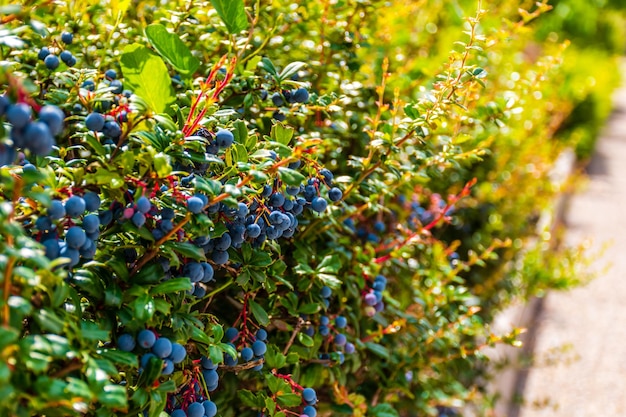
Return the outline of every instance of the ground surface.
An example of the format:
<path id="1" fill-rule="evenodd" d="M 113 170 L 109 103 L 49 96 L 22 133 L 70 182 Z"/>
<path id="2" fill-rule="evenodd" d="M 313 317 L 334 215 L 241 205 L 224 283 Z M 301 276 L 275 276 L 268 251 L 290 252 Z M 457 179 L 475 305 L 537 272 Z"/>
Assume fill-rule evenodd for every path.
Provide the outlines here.
<path id="1" fill-rule="evenodd" d="M 595 257 L 590 268 L 599 272 L 597 278 L 586 286 L 562 293 L 550 293 L 543 301 L 534 343 L 534 364 L 527 375 L 524 390 L 524 404 L 516 415 L 523 417 L 573 417 L 626 416 L 626 86 L 615 94 L 615 111 L 598 143 L 597 151 L 588 169 L 589 183 L 582 191 L 573 197 L 566 214 L 567 238 L 568 244 L 577 244 L 587 239 L 592 239 L 590 253 L 598 254 L 605 248 L 603 255 Z"/>

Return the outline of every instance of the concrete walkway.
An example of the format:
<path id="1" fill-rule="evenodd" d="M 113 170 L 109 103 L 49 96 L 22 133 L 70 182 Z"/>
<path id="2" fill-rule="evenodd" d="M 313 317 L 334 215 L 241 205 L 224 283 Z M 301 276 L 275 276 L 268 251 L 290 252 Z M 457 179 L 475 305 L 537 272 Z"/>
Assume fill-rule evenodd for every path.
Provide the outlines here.
<path id="1" fill-rule="evenodd" d="M 581 417 L 626 416 L 626 86 L 615 94 L 615 111 L 598 143 L 596 154 L 588 169 L 590 181 L 586 189 L 573 197 L 566 215 L 567 236 L 565 242 L 574 245 L 591 238 L 590 254 L 598 254 L 605 248 L 604 253 L 592 261 L 591 269 L 598 272 L 597 278 L 587 285 L 568 292 L 552 292 L 544 299 L 534 342 L 534 361 L 525 383 L 524 404 L 519 411 L 519 417 Z"/>

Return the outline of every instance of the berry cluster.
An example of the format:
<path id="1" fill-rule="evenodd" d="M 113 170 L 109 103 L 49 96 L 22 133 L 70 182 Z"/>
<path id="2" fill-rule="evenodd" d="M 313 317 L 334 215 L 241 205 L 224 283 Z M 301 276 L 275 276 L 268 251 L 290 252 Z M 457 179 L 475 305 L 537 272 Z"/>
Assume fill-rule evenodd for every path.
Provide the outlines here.
<path id="1" fill-rule="evenodd" d="M 83 196 L 73 195 L 64 201 L 58 200 L 53 200 L 45 215 L 40 216 L 34 224 L 38 231 L 37 238 L 45 247 L 46 255 L 50 260 L 60 257 L 68 258 L 70 267 L 77 265 L 81 259 L 93 259 L 96 251 L 97 241 L 100 234 L 100 227 L 106 215 L 102 216 L 95 213 L 100 208 L 101 202 L 99 195 L 94 192 L 86 192 Z M 64 237 L 60 238 L 62 233 Z"/>
<path id="2" fill-rule="evenodd" d="M 120 350 L 130 352 L 136 351 L 136 348 L 140 348 L 136 353 L 142 353 L 140 360 L 140 370 L 148 364 L 150 358 L 155 357 L 163 360 L 162 375 L 170 375 L 174 370 L 174 365 L 181 363 L 185 358 L 187 353 L 183 345 L 171 342 L 167 337 L 157 337 L 153 331 L 145 329 L 139 332 L 136 337 L 128 333 L 122 334 L 118 339 L 117 343 Z"/>
<path id="3" fill-rule="evenodd" d="M 326 210 L 328 203 L 327 199 L 320 195 L 320 189 L 323 184 L 328 185 L 332 180 L 332 172 L 322 169 L 320 173 L 323 179 L 311 178 L 307 181 L 307 185 L 283 187 L 279 181 L 274 182 L 274 187 L 266 184 L 260 191 L 249 203 L 239 202 L 236 207 L 230 207 L 224 204 L 208 205 L 208 197 L 199 193 L 187 198 L 187 209 L 194 214 L 203 213 L 220 218 L 225 224 L 228 231 L 218 237 L 211 238 L 207 236 L 198 237 L 193 241 L 197 246 L 202 247 L 209 258 L 216 264 L 221 265 L 229 261 L 228 248 L 239 248 L 246 240 L 257 248 L 267 240 L 277 240 L 281 238 L 291 238 L 294 234 L 299 223 L 298 217 L 307 209 L 320 213 Z M 333 186 L 328 192 L 328 200 L 337 201 L 341 198 L 341 190 Z"/>
<path id="4" fill-rule="evenodd" d="M 122 81 L 117 78 L 117 72 L 113 69 L 108 69 L 104 74 L 103 80 L 97 85 L 93 79 L 87 79 L 81 84 L 82 94 L 92 101 L 92 111 L 88 113 L 84 120 L 84 124 L 87 129 L 93 132 L 103 133 L 104 137 L 102 143 L 106 145 L 116 146 L 118 140 L 122 134 L 121 124 L 128 122 L 128 115 L 130 111 L 129 100 L 132 95 L 131 91 L 125 90 Z M 83 107 L 79 103 L 75 109 L 75 114 L 83 114 Z M 94 100 L 95 94 L 99 94 L 104 91 L 109 91 L 108 95 L 101 96 Z M 112 99 L 110 94 L 113 94 Z"/>
<path id="5" fill-rule="evenodd" d="M 275 92 L 270 98 L 275 107 L 282 107 L 293 104 L 304 104 L 308 102 L 310 95 L 308 90 L 303 87 L 291 90 L 283 90 L 280 92 Z M 285 114 L 279 109 L 274 111 L 272 116 L 274 119 L 283 122 L 286 118 Z M 262 93 L 262 99 L 267 99 L 267 92 Z"/>
<path id="6" fill-rule="evenodd" d="M 4 116 L 11 125 L 10 137 L 13 144 L 0 144 L 0 166 L 12 164 L 16 157 L 16 149 L 26 149 L 32 154 L 38 156 L 45 156 L 50 154 L 55 143 L 54 136 L 58 135 L 63 131 L 65 115 L 61 109 L 53 105 L 47 105 L 40 108 L 38 112 L 38 120 L 32 120 L 33 108 L 25 102 L 12 103 L 6 95 L 1 95 L 0 100 L 0 117 Z"/>
<path id="7" fill-rule="evenodd" d="M 61 61 L 69 67 L 72 67 L 76 65 L 77 61 L 76 57 L 67 49 L 62 50 L 55 48 L 61 51 L 57 54 L 52 52 L 51 49 L 47 47 L 42 47 L 38 53 L 38 59 L 44 62 L 45 66 L 50 70 L 54 70 L 58 68 Z M 66 45 L 69 45 L 73 43 L 73 34 L 68 32 L 63 32 L 61 35 L 61 42 Z M 54 46 L 52 50 L 55 50 Z"/>
<path id="8" fill-rule="evenodd" d="M 219 378 L 217 371 L 217 367 L 209 358 L 203 357 L 201 360 L 195 361 L 196 365 L 192 370 L 186 371 L 189 377 L 188 383 L 184 386 L 175 394 L 169 394 L 168 401 L 165 410 L 171 417 L 214 417 L 217 413 L 217 407 L 215 403 L 209 399 L 207 392 L 203 394 L 205 386 L 208 392 L 212 392 L 216 390 L 218 386 Z M 202 385 L 199 374 L 204 381 Z M 198 361 L 201 367 L 196 366 Z"/>
<path id="9" fill-rule="evenodd" d="M 317 402 L 317 398 L 316 391 L 312 388 L 304 388 L 301 393 L 302 399 L 305 404 L 301 417 L 314 417 L 318 414 L 314 406 Z"/>
<path id="10" fill-rule="evenodd" d="M 267 339 L 268 335 L 265 329 L 258 329 L 253 336 L 246 328 L 244 332 L 240 332 L 236 328 L 232 327 L 225 331 L 225 337 L 229 344 L 235 348 L 237 348 L 234 343 L 238 341 L 239 349 L 239 356 L 243 363 L 258 362 L 251 370 L 260 371 L 263 367 L 263 360 L 264 356 L 267 351 Z M 224 362 L 226 366 L 237 366 L 239 357 L 233 357 L 228 354 L 224 354 Z"/>
<path id="11" fill-rule="evenodd" d="M 384 310 L 383 293 L 385 289 L 387 283 L 387 279 L 382 275 L 377 275 L 374 280 L 369 291 L 365 293 L 363 297 L 363 301 L 365 305 L 365 314 L 370 317 L 374 316 L 375 314 Z"/>

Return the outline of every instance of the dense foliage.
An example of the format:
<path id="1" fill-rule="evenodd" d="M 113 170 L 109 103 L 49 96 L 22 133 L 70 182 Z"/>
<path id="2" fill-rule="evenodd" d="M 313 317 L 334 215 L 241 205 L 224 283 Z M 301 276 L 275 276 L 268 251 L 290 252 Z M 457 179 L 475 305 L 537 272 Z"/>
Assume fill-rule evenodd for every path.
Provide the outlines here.
<path id="1" fill-rule="evenodd" d="M 221 0 L 147 2 L 79 0 L 63 3 L 35 1 L 1 7 L 0 134 L 0 321 L 0 415 L 298 416 L 335 415 L 371 416 L 436 415 L 470 407 L 479 413 L 488 402 L 481 391 L 485 365 L 482 349 L 497 343 L 515 343 L 516 333 L 493 335 L 488 323 L 513 298 L 572 284 L 573 254 L 560 252 L 561 262 L 554 262 L 537 220 L 556 192 L 549 179 L 551 165 L 563 147 L 587 143 L 607 111 L 599 101 L 590 101 L 595 124 L 589 132 L 572 117 L 591 95 L 592 87 L 572 90 L 571 83 L 591 76 L 592 68 L 568 60 L 567 41 L 549 34 L 562 29 L 547 3 L 524 2 L 323 0 L 305 2 Z M 584 55 L 612 67 L 611 49 Z M 593 83 L 608 92 L 615 84 L 613 72 Z"/>

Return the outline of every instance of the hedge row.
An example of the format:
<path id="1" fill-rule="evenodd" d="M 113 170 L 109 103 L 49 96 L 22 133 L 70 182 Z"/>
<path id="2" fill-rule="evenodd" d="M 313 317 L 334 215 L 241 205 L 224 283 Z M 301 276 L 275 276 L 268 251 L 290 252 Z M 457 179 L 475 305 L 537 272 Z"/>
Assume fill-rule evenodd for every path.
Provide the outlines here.
<path id="1" fill-rule="evenodd" d="M 0 7 L 1 98 L 0 185 L 0 357 L 0 415 L 189 416 L 377 416 L 450 415 L 468 407 L 481 414 L 492 402 L 482 391 L 487 361 L 481 351 L 497 343 L 516 343 L 517 329 L 500 336 L 489 331 L 492 316 L 514 299 L 575 284 L 576 253 L 546 251 L 550 236 L 538 229 L 537 220 L 558 192 L 548 178 L 553 161 L 564 148 L 572 145 L 588 156 L 598 127 L 609 111 L 602 98 L 616 86 L 614 54 L 624 45 L 602 42 L 602 30 L 595 50 L 580 47 L 589 37 L 563 13 L 555 14 L 545 2 L 322 0 L 305 2 L 224 0 L 148 2 L 79 0 L 68 3 L 37 1 Z M 595 14 L 603 4 L 563 0 L 555 7 L 589 7 Z M 622 23 L 623 13 L 616 9 L 603 22 Z"/>

